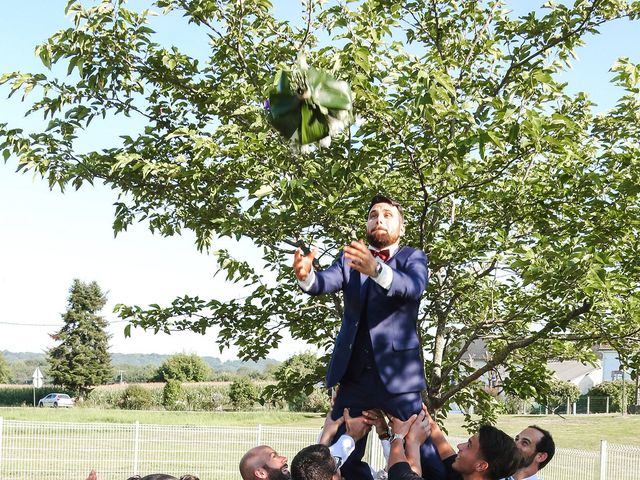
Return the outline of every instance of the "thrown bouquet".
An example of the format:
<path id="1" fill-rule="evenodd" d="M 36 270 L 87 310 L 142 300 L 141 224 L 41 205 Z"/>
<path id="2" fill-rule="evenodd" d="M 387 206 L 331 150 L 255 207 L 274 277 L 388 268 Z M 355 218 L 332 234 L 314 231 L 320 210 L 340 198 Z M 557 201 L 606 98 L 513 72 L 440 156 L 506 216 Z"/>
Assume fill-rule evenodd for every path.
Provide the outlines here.
<path id="1" fill-rule="evenodd" d="M 295 66 L 290 70 L 279 70 L 267 92 L 268 99 L 265 105 L 269 121 L 275 129 L 294 144 L 303 146 L 317 142 L 322 146 L 329 146 L 332 137 L 353 123 L 352 102 L 352 93 L 347 82 L 336 79 L 327 73 L 308 66 L 303 56 L 299 57 Z"/>

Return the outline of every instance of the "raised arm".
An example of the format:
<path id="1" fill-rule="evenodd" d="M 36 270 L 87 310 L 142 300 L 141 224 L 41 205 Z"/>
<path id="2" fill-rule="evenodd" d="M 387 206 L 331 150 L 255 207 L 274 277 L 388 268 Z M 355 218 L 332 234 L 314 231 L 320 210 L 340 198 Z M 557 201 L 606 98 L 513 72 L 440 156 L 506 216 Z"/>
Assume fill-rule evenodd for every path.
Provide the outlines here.
<path id="1" fill-rule="evenodd" d="M 408 259 L 403 269 L 393 269 L 393 280 L 387 292 L 387 296 L 395 296 L 403 298 L 408 298 L 419 301 L 427 285 L 428 280 L 427 261 L 426 255 L 420 250 L 414 250 Z"/>

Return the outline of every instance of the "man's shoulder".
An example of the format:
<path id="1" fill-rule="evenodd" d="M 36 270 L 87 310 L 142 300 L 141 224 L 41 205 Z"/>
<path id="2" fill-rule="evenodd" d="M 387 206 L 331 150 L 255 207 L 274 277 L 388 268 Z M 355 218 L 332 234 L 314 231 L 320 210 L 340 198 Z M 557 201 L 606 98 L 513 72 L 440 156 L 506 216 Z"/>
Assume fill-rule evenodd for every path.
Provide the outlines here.
<path id="1" fill-rule="evenodd" d="M 428 260 L 426 254 L 421 250 L 413 247 L 405 246 L 401 246 L 394 256 L 397 265 L 405 265 L 414 264 L 418 263 L 428 265 Z"/>
<path id="2" fill-rule="evenodd" d="M 462 476 L 460 473 L 453 469 L 453 464 L 457 458 L 457 454 L 454 454 L 442 460 L 445 468 L 446 478 L 448 480 L 462 480 Z"/>
<path id="3" fill-rule="evenodd" d="M 400 258 L 401 256 L 407 258 L 414 256 L 422 256 L 426 257 L 426 254 L 421 250 L 414 247 L 401 245 L 395 255 L 395 256 Z"/>

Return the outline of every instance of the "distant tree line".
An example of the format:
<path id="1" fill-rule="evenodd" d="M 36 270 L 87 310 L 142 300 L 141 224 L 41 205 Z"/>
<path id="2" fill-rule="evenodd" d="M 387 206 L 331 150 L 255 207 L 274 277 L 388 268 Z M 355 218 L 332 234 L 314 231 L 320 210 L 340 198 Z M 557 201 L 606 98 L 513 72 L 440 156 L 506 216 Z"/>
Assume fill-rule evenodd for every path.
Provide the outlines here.
<path id="1" fill-rule="evenodd" d="M 117 358 L 125 361 L 118 363 L 112 361 L 113 375 L 107 383 L 119 383 L 121 379 L 126 383 L 144 383 L 160 381 L 164 381 L 163 369 L 166 363 L 174 356 L 164 355 L 149 355 L 148 363 L 144 363 L 144 359 L 147 355 L 138 354 L 131 355 L 133 363 L 126 363 L 128 355 L 114 354 L 111 359 Z M 0 352 L 0 383 L 18 385 L 31 383 L 34 370 L 39 367 L 45 375 L 45 383 L 50 383 L 52 379 L 47 376 L 49 369 L 49 364 L 44 354 L 18 354 L 11 352 Z M 205 358 L 195 356 L 201 360 L 206 368 L 204 377 L 200 381 L 211 381 L 230 382 L 242 376 L 246 376 L 254 380 L 274 380 L 274 374 L 281 362 L 274 360 L 267 360 L 259 362 L 250 362 L 246 365 L 239 361 L 225 362 L 219 362 L 220 367 L 213 369 Z"/>

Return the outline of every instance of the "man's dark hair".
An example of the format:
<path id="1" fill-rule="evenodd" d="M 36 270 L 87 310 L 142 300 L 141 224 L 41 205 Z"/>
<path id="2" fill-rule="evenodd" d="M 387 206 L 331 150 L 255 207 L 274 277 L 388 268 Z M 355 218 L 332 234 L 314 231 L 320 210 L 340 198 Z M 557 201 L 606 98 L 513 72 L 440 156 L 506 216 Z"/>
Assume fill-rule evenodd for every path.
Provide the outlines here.
<path id="1" fill-rule="evenodd" d="M 530 425 L 529 428 L 535 429 L 540 432 L 543 436 L 536 445 L 536 452 L 541 453 L 547 453 L 547 458 L 540 464 L 539 469 L 541 469 L 549 463 L 553 457 L 555 452 L 555 444 L 550 432 L 539 427 L 535 425 Z"/>
<path id="2" fill-rule="evenodd" d="M 479 450 L 483 458 L 488 464 L 487 476 L 493 480 L 497 480 L 511 476 L 518 468 L 521 462 L 521 455 L 513 438 L 502 431 L 492 426 L 484 425 L 479 430 Z"/>
<path id="3" fill-rule="evenodd" d="M 327 446 L 320 444 L 315 444 L 304 448 L 296 454 L 291 463 L 291 472 L 292 480 L 330 480 L 337 470 L 336 463 Z"/>
<path id="4" fill-rule="evenodd" d="M 400 214 L 401 219 L 404 220 L 404 212 L 402 206 L 396 201 L 391 198 L 381 194 L 376 194 L 372 199 L 369 206 L 367 213 L 369 213 L 372 207 L 376 204 L 381 203 L 385 203 L 393 206 L 397 208 Z"/>

